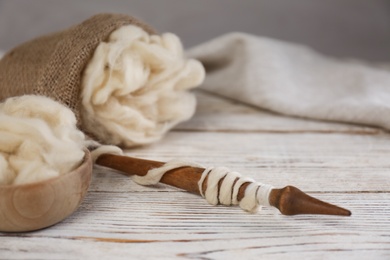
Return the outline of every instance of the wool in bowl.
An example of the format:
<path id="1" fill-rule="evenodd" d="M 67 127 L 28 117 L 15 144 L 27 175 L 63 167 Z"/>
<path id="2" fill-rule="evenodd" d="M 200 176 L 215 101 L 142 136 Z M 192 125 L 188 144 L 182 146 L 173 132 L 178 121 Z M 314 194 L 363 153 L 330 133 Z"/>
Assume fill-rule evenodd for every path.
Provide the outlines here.
<path id="1" fill-rule="evenodd" d="M 9 98 L 4 102 L 0 104 L 0 185 L 13 185 L 30 183 L 42 181 L 51 178 L 70 172 L 79 166 L 83 159 L 85 152 L 83 151 L 85 138 L 84 134 L 76 128 L 76 120 L 75 116 L 71 110 L 65 106 L 46 97 L 30 95 Z"/>

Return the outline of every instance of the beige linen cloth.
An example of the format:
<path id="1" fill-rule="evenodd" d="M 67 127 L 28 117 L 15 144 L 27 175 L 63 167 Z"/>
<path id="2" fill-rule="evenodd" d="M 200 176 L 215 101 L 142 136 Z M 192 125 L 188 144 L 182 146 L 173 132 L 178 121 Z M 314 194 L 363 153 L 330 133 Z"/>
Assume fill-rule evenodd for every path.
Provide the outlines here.
<path id="1" fill-rule="evenodd" d="M 243 33 L 231 33 L 202 44 L 188 51 L 189 56 L 199 59 L 205 65 L 207 76 L 202 88 L 213 93 L 262 108 L 287 115 L 324 120 L 338 121 L 376 126 L 390 129 L 390 68 L 371 66 L 362 62 L 330 58 L 318 53 L 307 47 Z"/>

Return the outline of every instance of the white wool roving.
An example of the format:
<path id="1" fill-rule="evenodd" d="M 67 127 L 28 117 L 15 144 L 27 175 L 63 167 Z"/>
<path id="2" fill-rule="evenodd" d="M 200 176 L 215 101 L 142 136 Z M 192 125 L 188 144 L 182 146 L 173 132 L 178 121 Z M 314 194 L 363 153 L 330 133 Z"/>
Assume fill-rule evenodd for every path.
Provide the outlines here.
<path id="1" fill-rule="evenodd" d="M 183 52 L 183 48 L 178 37 L 169 33 L 159 35 L 150 35 L 140 28 L 133 25 L 128 25 L 120 28 L 112 33 L 107 42 L 100 43 L 95 52 L 84 73 L 81 92 L 82 106 L 83 128 L 103 142 L 116 145 L 131 146 L 150 143 L 160 139 L 166 132 L 178 123 L 190 118 L 195 111 L 196 99 L 188 90 L 202 83 L 205 75 L 203 66 L 196 60 L 186 59 Z"/>
<path id="2" fill-rule="evenodd" d="M 23 184 L 41 181 L 69 172 L 76 168 L 81 163 L 84 156 L 84 134 L 76 128 L 76 118 L 70 109 L 46 97 L 29 95 L 7 99 L 5 102 L 0 104 L 0 184 L 4 185 L 15 184 Z"/>

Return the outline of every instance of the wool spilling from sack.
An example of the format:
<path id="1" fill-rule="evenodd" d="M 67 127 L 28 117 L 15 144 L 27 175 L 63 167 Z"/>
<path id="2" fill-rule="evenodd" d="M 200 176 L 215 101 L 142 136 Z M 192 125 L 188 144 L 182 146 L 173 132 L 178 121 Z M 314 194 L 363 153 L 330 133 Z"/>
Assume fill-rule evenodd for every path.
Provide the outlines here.
<path id="1" fill-rule="evenodd" d="M 101 42 L 96 49 L 93 56 L 84 72 L 82 80 L 81 99 L 82 128 L 102 142 L 129 147 L 136 145 L 147 144 L 159 140 L 167 131 L 180 122 L 187 120 L 194 114 L 196 103 L 195 95 L 188 91 L 204 81 L 205 74 L 203 66 L 196 60 L 188 59 L 184 56 L 182 44 L 176 35 L 169 33 L 158 35 L 151 35 L 140 27 L 133 25 L 125 25 L 114 31 L 106 42 Z"/>
<path id="2" fill-rule="evenodd" d="M 68 108 L 46 97 L 40 96 L 27 95 L 8 99 L 4 102 L 0 104 L 0 185 L 12 185 L 38 182 L 70 172 L 79 166 L 85 154 L 83 150 L 84 145 L 84 134 L 76 128 L 76 119 L 74 113 Z"/>

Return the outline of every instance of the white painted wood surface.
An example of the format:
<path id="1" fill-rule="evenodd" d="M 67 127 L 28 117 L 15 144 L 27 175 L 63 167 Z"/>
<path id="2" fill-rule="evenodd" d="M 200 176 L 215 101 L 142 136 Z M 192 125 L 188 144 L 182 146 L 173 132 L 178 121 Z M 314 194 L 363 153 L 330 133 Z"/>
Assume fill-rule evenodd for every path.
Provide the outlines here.
<path id="1" fill-rule="evenodd" d="M 44 230 L 28 233 L 0 233 L 0 259 L 282 259 L 390 259 L 390 135 L 379 129 L 334 123 L 319 122 L 286 117 L 259 110 L 198 91 L 199 108 L 195 117 L 190 121 L 179 126 L 160 142 L 153 145 L 128 151 L 129 155 L 164 161 L 175 158 L 187 159 L 208 166 L 227 166 L 259 181 L 281 187 L 289 184 L 294 185 L 316 197 L 350 209 L 354 215 L 350 217 L 318 216 L 283 216 L 271 208 L 265 208 L 257 214 L 248 214 L 237 207 L 211 206 L 200 197 L 166 186 L 144 187 L 136 185 L 129 178 L 103 168 L 95 168 L 94 176 L 88 195 L 77 212 L 63 222 Z"/>

